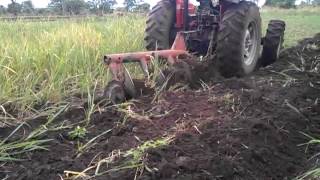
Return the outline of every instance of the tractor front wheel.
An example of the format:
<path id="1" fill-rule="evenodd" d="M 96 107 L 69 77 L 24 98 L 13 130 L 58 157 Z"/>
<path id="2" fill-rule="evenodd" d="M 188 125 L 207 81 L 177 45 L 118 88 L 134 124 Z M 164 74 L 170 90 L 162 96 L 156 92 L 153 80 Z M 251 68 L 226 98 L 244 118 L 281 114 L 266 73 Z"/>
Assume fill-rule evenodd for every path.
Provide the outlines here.
<path id="1" fill-rule="evenodd" d="M 230 77 L 234 76 L 241 77 L 250 73 L 255 70 L 260 55 L 261 45 L 261 19 L 258 7 L 254 3 L 250 2 L 243 1 L 237 4 L 233 4 L 229 5 L 225 11 L 222 16 L 222 21 L 219 28 L 217 45 L 216 52 L 218 60 L 217 62 L 220 73 L 225 77 Z"/>
<path id="2" fill-rule="evenodd" d="M 260 62 L 262 67 L 269 65 L 273 63 L 279 58 L 280 52 L 283 47 L 284 37 L 285 27 L 286 25 L 284 21 L 278 20 L 271 20 L 268 25 L 268 27 L 265 38 L 264 38 L 262 55 L 261 56 Z"/>

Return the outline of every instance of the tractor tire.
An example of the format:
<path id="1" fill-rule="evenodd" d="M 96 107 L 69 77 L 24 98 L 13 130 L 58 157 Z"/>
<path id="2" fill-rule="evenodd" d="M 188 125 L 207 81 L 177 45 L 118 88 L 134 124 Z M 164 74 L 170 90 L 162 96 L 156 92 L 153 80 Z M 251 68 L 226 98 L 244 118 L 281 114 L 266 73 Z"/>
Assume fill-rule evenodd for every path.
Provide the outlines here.
<path id="1" fill-rule="evenodd" d="M 216 53 L 217 55 L 217 64 L 221 75 L 228 78 L 233 76 L 240 77 L 244 76 L 252 72 L 256 69 L 257 63 L 260 56 L 261 44 L 261 19 L 259 9 L 255 3 L 243 1 L 237 4 L 233 4 L 229 5 L 223 15 L 218 34 Z"/>
<path id="2" fill-rule="evenodd" d="M 147 51 L 148 50 L 156 50 L 169 49 L 174 41 L 175 35 L 176 34 L 174 29 L 175 17 L 175 5 L 173 1 L 171 0 L 160 0 L 162 1 L 158 2 L 156 6 L 152 8 L 151 12 L 148 15 L 147 22 L 146 20 L 145 38 L 144 38 Z"/>
<path id="3" fill-rule="evenodd" d="M 260 61 L 261 66 L 265 67 L 275 62 L 279 57 L 280 52 L 283 47 L 284 37 L 285 27 L 286 25 L 284 21 L 278 20 L 271 20 L 268 25 L 267 31 L 263 43 L 263 49 Z"/>

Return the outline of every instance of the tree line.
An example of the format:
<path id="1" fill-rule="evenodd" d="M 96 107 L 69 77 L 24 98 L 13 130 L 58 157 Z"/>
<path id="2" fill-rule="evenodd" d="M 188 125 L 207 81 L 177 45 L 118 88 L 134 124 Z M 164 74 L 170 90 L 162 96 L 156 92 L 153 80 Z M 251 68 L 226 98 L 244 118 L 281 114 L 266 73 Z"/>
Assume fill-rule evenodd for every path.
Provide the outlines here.
<path id="1" fill-rule="evenodd" d="M 142 0 L 125 0 L 123 6 L 124 7 L 114 7 L 118 4 L 116 0 L 51 0 L 47 8 L 35 8 L 31 0 L 26 0 L 21 3 L 17 3 L 16 0 L 11 0 L 11 3 L 6 7 L 0 5 L 0 16 L 3 15 L 75 15 L 94 14 L 101 15 L 111 13 L 115 10 L 119 11 L 136 12 L 148 12 L 150 8 L 150 4 L 147 3 Z M 296 0 L 267 0 L 266 5 L 270 6 L 274 6 L 284 8 L 290 8 L 295 7 Z M 302 5 L 311 5 L 320 6 L 320 0 L 306 0 L 302 2 Z"/>
<path id="2" fill-rule="evenodd" d="M 283 8 L 292 8 L 296 7 L 296 0 L 267 0 L 266 3 L 267 6 L 273 6 Z M 305 6 L 320 6 L 320 0 L 303 0 L 300 5 Z"/>
<path id="3" fill-rule="evenodd" d="M 115 10 L 117 11 L 138 12 L 148 12 L 150 8 L 150 4 L 147 3 L 142 0 L 125 0 L 123 6 L 124 7 L 114 7 L 118 4 L 116 0 L 56 0 L 51 0 L 47 8 L 35 8 L 35 7 L 31 0 L 26 0 L 21 3 L 16 2 L 16 0 L 11 0 L 7 7 L 0 5 L 0 15 L 16 15 L 14 16 L 21 15 L 83 15 L 94 14 L 101 15 L 111 13 Z"/>

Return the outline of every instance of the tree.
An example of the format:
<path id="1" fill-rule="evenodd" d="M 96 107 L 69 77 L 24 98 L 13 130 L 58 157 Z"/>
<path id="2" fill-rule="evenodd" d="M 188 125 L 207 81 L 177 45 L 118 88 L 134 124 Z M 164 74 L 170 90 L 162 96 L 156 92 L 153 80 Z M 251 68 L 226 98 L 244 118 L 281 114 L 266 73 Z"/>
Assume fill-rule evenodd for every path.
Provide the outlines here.
<path id="1" fill-rule="evenodd" d="M 87 4 L 83 1 L 85 0 L 65 0 L 63 4 L 63 12 L 65 12 L 69 14 L 76 15 L 83 14 L 81 13 L 85 11 Z"/>
<path id="2" fill-rule="evenodd" d="M 291 8 L 295 7 L 295 1 L 297 0 L 267 0 L 266 5 L 273 6 L 275 6 L 283 8 Z"/>
<path id="3" fill-rule="evenodd" d="M 6 14 L 7 12 L 7 10 L 4 6 L 0 5 L 0 15 Z"/>
<path id="4" fill-rule="evenodd" d="M 29 14 L 33 13 L 35 9 L 34 8 L 33 4 L 31 0 L 27 0 L 27 1 L 22 2 L 21 7 L 21 12 L 24 13 Z"/>
<path id="5" fill-rule="evenodd" d="M 64 0 L 51 0 L 49 4 L 48 3 L 48 8 L 55 12 L 58 12 L 58 14 L 63 14 L 63 4 Z"/>
<path id="6" fill-rule="evenodd" d="M 83 0 L 51 0 L 51 1 L 48 6 L 51 10 L 52 8 L 54 12 L 58 12 L 60 14 L 70 14 L 77 15 L 83 13 L 87 8 L 87 3 Z"/>
<path id="7" fill-rule="evenodd" d="M 15 15 L 15 16 L 19 13 L 21 12 L 21 6 L 18 2 L 17 4 L 14 0 L 11 0 L 11 2 L 12 3 L 8 4 L 8 9 L 6 10 L 10 13 Z"/>
<path id="8" fill-rule="evenodd" d="M 116 0 L 103 0 L 99 1 L 101 2 L 99 9 L 103 12 L 112 12 L 112 10 L 114 6 L 115 5 L 117 4 Z"/>
<path id="9" fill-rule="evenodd" d="M 145 12 L 143 13 L 149 12 L 150 8 L 150 4 L 143 2 L 137 5 L 136 6 L 135 8 L 134 6 L 134 11 L 139 12 Z"/>
<path id="10" fill-rule="evenodd" d="M 113 11 L 114 5 L 118 4 L 117 3 L 116 0 L 90 0 L 92 1 L 88 1 L 89 9 L 90 7 L 91 12 L 98 13 L 102 13 L 100 14 L 107 13 L 108 13 Z"/>
<path id="11" fill-rule="evenodd" d="M 126 11 L 132 11 L 136 5 L 137 4 L 136 0 L 124 0 L 124 5 L 126 9 Z"/>
<path id="12" fill-rule="evenodd" d="M 313 0 L 312 3 L 313 5 L 320 6 L 320 0 Z"/>

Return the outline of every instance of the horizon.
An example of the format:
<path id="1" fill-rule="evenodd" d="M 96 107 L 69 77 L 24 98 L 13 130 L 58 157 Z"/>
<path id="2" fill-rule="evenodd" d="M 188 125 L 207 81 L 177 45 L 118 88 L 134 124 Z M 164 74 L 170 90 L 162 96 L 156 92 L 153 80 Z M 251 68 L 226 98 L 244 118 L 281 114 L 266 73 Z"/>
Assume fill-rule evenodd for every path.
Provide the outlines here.
<path id="1" fill-rule="evenodd" d="M 31 0 L 35 8 L 45 8 L 47 7 L 49 2 L 51 1 L 49 0 Z M 11 3 L 11 0 L 0 0 L 0 5 L 2 5 L 6 7 Z M 148 3 L 152 6 L 153 6 L 160 0 L 146 0 L 144 1 Z M 117 3 L 116 7 L 120 7 L 124 5 L 123 4 L 124 0 L 116 0 L 117 2 Z M 17 0 L 16 2 L 20 3 L 26 0 Z"/>

